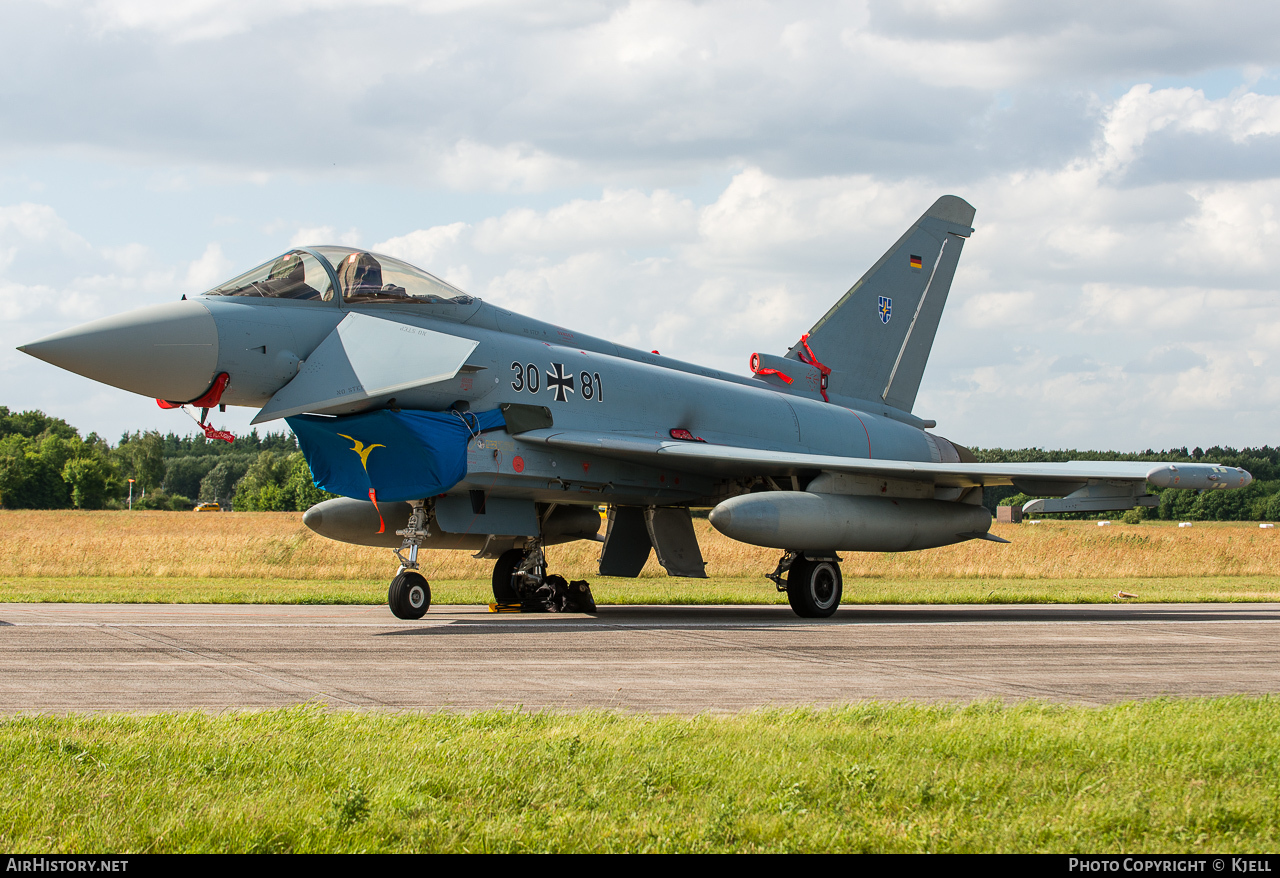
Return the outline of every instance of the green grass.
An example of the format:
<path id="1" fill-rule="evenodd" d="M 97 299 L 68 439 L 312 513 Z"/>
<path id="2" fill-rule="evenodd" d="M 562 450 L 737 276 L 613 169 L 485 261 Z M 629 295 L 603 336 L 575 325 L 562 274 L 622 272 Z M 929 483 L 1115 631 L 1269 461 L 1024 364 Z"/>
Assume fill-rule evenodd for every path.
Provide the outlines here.
<path id="1" fill-rule="evenodd" d="M 1115 602 L 1118 591 L 1133 595 L 1141 602 L 1205 602 L 1280 601 L 1280 577 L 1226 576 L 1135 579 L 1019 579 L 997 578 L 940 579 L 845 578 L 844 602 L 861 604 L 926 603 L 1088 603 Z M 0 577 L 0 602 L 381 604 L 386 601 L 387 582 L 360 580 L 262 579 L 235 579 L 124 576 L 116 577 Z M 695 579 L 614 579 L 599 577 L 591 579 L 594 596 L 599 604 L 786 604 L 786 599 L 764 577 Z M 431 597 L 436 604 L 484 604 L 493 600 L 488 580 L 433 580 Z"/>
<path id="2" fill-rule="evenodd" d="M 7 782 L 0 804 L 0 848 L 13 852 L 380 851 L 858 851 L 1259 852 L 1280 846 L 1280 701 L 1270 697 L 1125 703 L 1100 709 L 981 702 L 964 707 L 869 703 L 828 710 L 776 710 L 729 716 L 659 717 L 598 712 L 568 715 L 500 711 L 469 714 L 396 715 L 328 712 L 315 708 L 223 715 L 20 717 L 0 721 L 0 770 Z"/>

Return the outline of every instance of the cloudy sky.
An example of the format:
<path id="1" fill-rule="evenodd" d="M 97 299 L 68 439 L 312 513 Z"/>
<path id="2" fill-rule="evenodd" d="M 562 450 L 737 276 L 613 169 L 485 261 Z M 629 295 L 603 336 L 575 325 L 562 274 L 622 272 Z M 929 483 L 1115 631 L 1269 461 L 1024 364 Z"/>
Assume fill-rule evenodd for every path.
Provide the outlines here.
<path id="1" fill-rule="evenodd" d="M 816 2 L 505 2 L 501 0 L 4 0 L 0 12 L 6 57 L 0 88 L 0 405 L 41 409 L 115 441 L 125 429 L 191 430 L 186 417 L 16 353 L 14 346 L 76 323 L 201 291 L 298 243 L 347 243 L 403 257 L 498 305 L 668 355 L 744 373 L 750 351 L 784 352 L 941 193 L 959 194 L 978 209 L 915 411 L 961 444 L 1132 449 L 1189 444 L 1276 445 L 1280 430 L 1280 7 L 1267 3 Z M 244 408 L 214 422 L 242 430 L 254 412 Z"/>

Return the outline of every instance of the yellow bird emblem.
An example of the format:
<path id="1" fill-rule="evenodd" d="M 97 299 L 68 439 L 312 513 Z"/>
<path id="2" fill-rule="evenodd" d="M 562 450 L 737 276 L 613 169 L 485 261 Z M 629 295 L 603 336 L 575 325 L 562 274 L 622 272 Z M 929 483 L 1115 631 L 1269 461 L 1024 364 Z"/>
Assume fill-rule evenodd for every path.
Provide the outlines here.
<path id="1" fill-rule="evenodd" d="M 380 444 L 374 444 L 366 447 L 361 441 L 345 434 L 336 434 L 342 437 L 351 440 L 354 444 L 351 450 L 357 453 L 361 460 L 363 469 L 367 472 L 367 460 L 368 456 L 373 449 L 387 446 Z"/>

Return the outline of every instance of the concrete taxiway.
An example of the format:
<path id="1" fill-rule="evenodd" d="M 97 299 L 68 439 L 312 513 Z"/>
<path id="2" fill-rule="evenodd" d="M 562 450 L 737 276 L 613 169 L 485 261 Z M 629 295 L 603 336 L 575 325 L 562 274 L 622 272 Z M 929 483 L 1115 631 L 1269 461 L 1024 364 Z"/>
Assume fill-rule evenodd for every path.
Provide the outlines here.
<path id="1" fill-rule="evenodd" d="M 480 607 L 435 607 L 419 622 L 396 621 L 385 607 L 206 605 L 0 604 L 0 713 L 262 709 L 310 702 L 340 708 L 400 710 L 475 709 L 514 706 L 552 710 L 598 708 L 661 712 L 734 711 L 772 705 L 822 705 L 859 700 L 1033 699 L 1091 705 L 1138 698 L 1280 692 L 1280 604 L 1199 604 L 980 606 L 844 606 L 831 620 L 800 620 L 786 607 L 602 607 L 597 615 L 495 615 Z"/>

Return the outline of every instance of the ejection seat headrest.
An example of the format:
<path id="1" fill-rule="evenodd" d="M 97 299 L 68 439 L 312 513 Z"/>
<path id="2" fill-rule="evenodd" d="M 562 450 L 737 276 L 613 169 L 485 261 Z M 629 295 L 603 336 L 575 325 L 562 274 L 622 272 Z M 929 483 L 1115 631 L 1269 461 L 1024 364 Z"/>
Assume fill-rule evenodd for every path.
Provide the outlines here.
<path id="1" fill-rule="evenodd" d="M 379 291 L 383 286 L 381 267 L 378 261 L 369 253 L 361 252 L 351 254 L 343 260 L 338 272 L 338 276 L 344 295 Z"/>
<path id="2" fill-rule="evenodd" d="M 285 280 L 293 284 L 302 284 L 305 280 L 305 267 L 299 255 L 291 252 L 279 257 L 269 270 L 268 280 Z"/>

